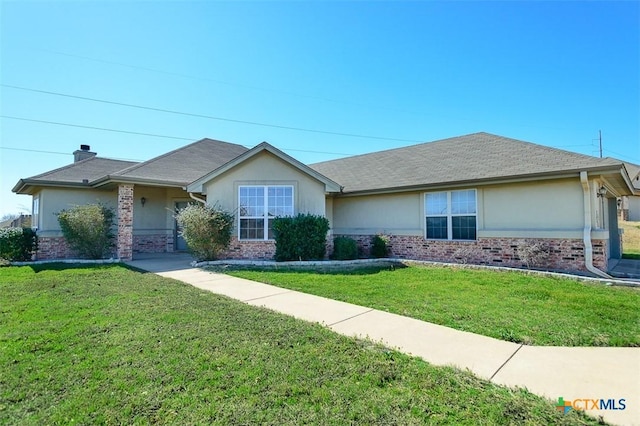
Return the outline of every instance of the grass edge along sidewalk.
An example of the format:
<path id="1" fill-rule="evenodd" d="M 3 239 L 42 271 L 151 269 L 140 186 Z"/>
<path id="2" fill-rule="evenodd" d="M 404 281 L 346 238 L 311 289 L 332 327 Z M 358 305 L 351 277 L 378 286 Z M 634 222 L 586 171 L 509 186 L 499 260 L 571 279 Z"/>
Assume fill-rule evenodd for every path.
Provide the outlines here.
<path id="1" fill-rule="evenodd" d="M 28 267 L 0 268 L 1 319 L 0 324 L 0 363 L 4 366 L 0 381 L 0 416 L 10 424 L 73 423 L 293 424 L 308 423 L 337 424 L 423 424 L 427 422 L 457 424 L 597 424 L 596 420 L 577 412 L 561 414 L 551 402 L 523 390 L 498 386 L 466 372 L 446 367 L 434 367 L 423 361 L 369 342 L 337 335 L 319 325 L 308 323 L 203 291 L 173 280 L 129 270 L 120 265 L 83 266 L 75 265 L 44 265 Z"/>
<path id="2" fill-rule="evenodd" d="M 338 271 L 234 269 L 230 266 L 223 271 L 231 275 L 413 318 L 457 329 L 517 343 L 554 346 L 640 346 L 640 289 L 608 286 L 554 277 L 535 276 L 517 272 L 495 271 L 436 266 L 410 266 L 405 268 L 372 267 Z"/>

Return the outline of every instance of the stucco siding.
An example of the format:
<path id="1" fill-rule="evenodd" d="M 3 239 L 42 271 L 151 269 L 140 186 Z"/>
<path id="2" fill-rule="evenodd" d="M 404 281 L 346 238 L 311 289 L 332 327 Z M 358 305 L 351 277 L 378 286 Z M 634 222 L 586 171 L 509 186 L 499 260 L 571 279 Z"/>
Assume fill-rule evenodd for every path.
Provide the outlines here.
<path id="1" fill-rule="evenodd" d="M 290 185 L 294 187 L 294 207 L 295 213 L 310 213 L 318 215 L 325 215 L 325 185 L 268 152 L 262 152 L 244 162 L 240 165 L 204 184 L 203 188 L 207 198 L 207 203 L 211 205 L 217 204 L 226 209 L 234 212 L 238 210 L 238 188 L 242 185 Z"/>
<path id="2" fill-rule="evenodd" d="M 551 181 L 535 183 L 526 183 L 486 187 L 482 189 L 483 223 L 479 227 L 484 230 L 503 230 L 507 229 L 540 230 L 574 230 L 583 228 L 583 194 L 579 179 L 571 180 Z"/>
<path id="3" fill-rule="evenodd" d="M 40 227 L 37 233 L 41 236 L 54 236 L 61 235 L 60 228 L 56 214 L 62 210 L 71 208 L 77 205 L 81 205 L 99 202 L 115 210 L 117 207 L 117 190 L 99 190 L 77 189 L 47 188 L 43 188 L 38 194 L 40 198 L 40 219 L 39 217 Z"/>
<path id="4" fill-rule="evenodd" d="M 584 226 L 583 219 L 583 194 L 580 182 L 577 178 L 526 183 L 515 183 L 451 189 L 477 189 L 477 213 L 478 237 L 567 238 L 581 238 Z M 405 193 L 376 195 L 336 197 L 333 203 L 333 234 L 355 234 L 424 235 L 424 195 L 426 191 Z M 447 191 L 446 187 L 436 191 Z"/>
<path id="5" fill-rule="evenodd" d="M 406 235 L 423 235 L 422 219 L 424 208 L 422 204 L 422 193 L 411 193 L 349 197 L 336 197 L 333 202 L 333 234 L 383 234 Z"/>
<path id="6" fill-rule="evenodd" d="M 628 196 L 628 221 L 640 221 L 640 196 Z"/>

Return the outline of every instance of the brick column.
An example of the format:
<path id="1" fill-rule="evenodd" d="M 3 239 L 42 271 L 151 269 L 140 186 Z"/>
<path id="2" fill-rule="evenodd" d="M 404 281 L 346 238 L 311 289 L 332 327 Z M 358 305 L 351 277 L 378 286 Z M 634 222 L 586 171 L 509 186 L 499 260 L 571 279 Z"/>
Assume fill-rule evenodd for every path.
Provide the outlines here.
<path id="1" fill-rule="evenodd" d="M 117 245 L 117 255 L 120 260 L 132 260 L 133 236 L 133 194 L 134 196 L 133 185 L 120 184 L 118 188 L 118 207 L 117 214 L 118 222 Z"/>

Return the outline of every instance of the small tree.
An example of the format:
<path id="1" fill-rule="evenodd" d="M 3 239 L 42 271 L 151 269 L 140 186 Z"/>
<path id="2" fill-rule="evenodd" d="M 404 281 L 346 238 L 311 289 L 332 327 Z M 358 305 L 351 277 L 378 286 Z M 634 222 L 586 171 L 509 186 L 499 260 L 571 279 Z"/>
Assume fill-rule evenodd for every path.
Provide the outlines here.
<path id="1" fill-rule="evenodd" d="M 8 261 L 27 261 L 31 260 L 32 254 L 37 250 L 38 240 L 35 232 L 30 228 L 4 228 L 0 230 L 0 259 Z"/>
<path id="2" fill-rule="evenodd" d="M 217 206 L 212 206 L 200 204 L 197 205 L 193 204 L 179 210 L 175 217 L 181 229 L 180 233 L 186 242 L 190 252 L 199 260 L 212 260 L 217 258 L 219 254 L 228 248 L 230 243 L 234 224 L 234 215 L 224 210 Z"/>
<path id="3" fill-rule="evenodd" d="M 59 223 L 64 237 L 69 247 L 81 257 L 93 259 L 99 259 L 108 256 L 112 251 L 115 236 L 113 232 L 113 226 L 115 214 L 113 209 L 99 203 L 93 204 L 79 205 L 69 209 L 63 210 L 57 214 Z"/>
<path id="4" fill-rule="evenodd" d="M 326 238 L 329 227 L 329 221 L 325 217 L 311 214 L 299 214 L 294 217 L 278 217 L 273 220 L 273 228 L 276 246 L 275 260 L 279 261 L 302 260 L 320 260 L 324 258 L 326 251 Z"/>

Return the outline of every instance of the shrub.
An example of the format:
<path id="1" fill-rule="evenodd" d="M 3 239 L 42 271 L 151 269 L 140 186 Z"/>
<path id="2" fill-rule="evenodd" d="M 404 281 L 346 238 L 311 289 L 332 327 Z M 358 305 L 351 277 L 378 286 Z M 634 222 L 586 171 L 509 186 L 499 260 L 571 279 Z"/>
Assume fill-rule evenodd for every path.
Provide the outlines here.
<path id="1" fill-rule="evenodd" d="M 356 241 L 351 238 L 342 236 L 334 238 L 334 249 L 333 253 L 332 258 L 336 260 L 349 260 L 356 259 L 358 254 Z"/>
<path id="2" fill-rule="evenodd" d="M 371 247 L 371 256 L 375 258 L 384 258 L 388 257 L 389 247 L 388 249 L 389 237 L 384 235 L 376 235 L 372 238 Z"/>
<path id="3" fill-rule="evenodd" d="M 35 231 L 30 228 L 5 228 L 0 230 L 0 259 L 8 261 L 27 261 L 31 260 L 33 252 L 37 251 L 38 241 Z"/>
<path id="4" fill-rule="evenodd" d="M 59 223 L 64 237 L 71 250 L 81 257 L 93 259 L 99 259 L 108 256 L 112 251 L 115 236 L 113 232 L 113 226 L 115 214 L 113 209 L 99 203 L 93 204 L 79 205 L 69 209 L 63 210 L 57 214 Z"/>
<path id="5" fill-rule="evenodd" d="M 326 236 L 329 229 L 329 221 L 325 217 L 311 214 L 299 214 L 294 217 L 278 217 L 273 220 L 272 228 L 273 228 L 276 246 L 275 261 L 306 260 L 319 260 L 324 258 L 326 251 Z"/>
<path id="6" fill-rule="evenodd" d="M 526 263 L 528 269 L 534 266 L 543 266 L 545 263 L 549 256 L 549 246 L 541 242 L 522 241 L 517 246 L 517 253 L 520 259 Z"/>
<path id="7" fill-rule="evenodd" d="M 224 210 L 217 205 L 213 206 L 201 204 L 197 205 L 193 204 L 177 211 L 175 217 L 178 224 L 181 228 L 180 234 L 184 239 L 190 252 L 199 260 L 214 260 L 224 251 L 229 247 L 234 225 L 234 215 Z"/>

